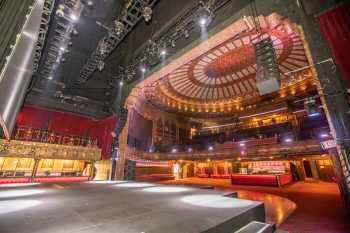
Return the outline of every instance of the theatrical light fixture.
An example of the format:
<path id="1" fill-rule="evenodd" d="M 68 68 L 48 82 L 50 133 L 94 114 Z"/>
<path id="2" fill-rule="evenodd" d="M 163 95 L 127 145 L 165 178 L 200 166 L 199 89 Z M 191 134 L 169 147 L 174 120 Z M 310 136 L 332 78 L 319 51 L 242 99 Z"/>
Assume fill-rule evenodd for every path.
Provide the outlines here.
<path id="1" fill-rule="evenodd" d="M 288 137 L 284 139 L 284 142 L 288 143 L 293 142 L 293 139 Z"/>
<path id="2" fill-rule="evenodd" d="M 118 34 L 118 36 L 122 34 L 125 28 L 124 24 L 119 20 L 115 20 L 114 22 L 115 32 L 117 36 Z"/>
<path id="3" fill-rule="evenodd" d="M 165 56 L 167 52 L 165 51 L 167 50 L 163 49 L 160 51 L 160 55 L 163 56 Z"/>
<path id="4" fill-rule="evenodd" d="M 329 134 L 327 133 L 321 133 L 320 136 L 322 138 L 328 138 L 329 136 Z"/>
<path id="5" fill-rule="evenodd" d="M 239 147 L 244 147 L 246 145 L 244 144 L 246 143 L 242 142 L 238 144 L 241 146 Z"/>
<path id="6" fill-rule="evenodd" d="M 52 80 L 53 78 L 54 77 L 50 76 L 46 78 L 49 80 Z"/>
<path id="7" fill-rule="evenodd" d="M 313 97 L 306 99 L 304 102 L 304 108 L 307 114 L 307 116 L 312 117 L 314 117 L 320 115 L 319 107 L 318 106 L 316 102 L 315 98 L 311 98 Z"/>
<path id="8" fill-rule="evenodd" d="M 145 67 L 141 67 L 140 69 L 142 73 L 145 73 L 146 72 L 146 68 Z"/>
<path id="9" fill-rule="evenodd" d="M 200 4 L 201 5 L 202 5 L 199 9 L 198 13 L 199 21 L 198 21 L 200 26 L 203 27 L 205 26 L 206 27 L 210 24 L 214 16 L 213 11 L 212 13 L 211 6 L 212 8 L 210 1 L 206 5 L 205 3 L 201 1 Z"/>
<path id="10" fill-rule="evenodd" d="M 174 147 L 171 151 L 172 153 L 176 153 L 177 151 L 176 147 L 175 149 Z"/>
<path id="11" fill-rule="evenodd" d="M 60 51 L 65 51 L 65 48 L 64 47 L 60 47 Z"/>
<path id="12" fill-rule="evenodd" d="M 97 67 L 100 72 L 104 69 L 105 64 L 104 61 L 100 60 L 98 63 L 98 66 Z"/>
<path id="13" fill-rule="evenodd" d="M 77 21 L 78 19 L 78 18 L 75 14 L 71 14 L 70 17 L 73 21 Z"/>
<path id="14" fill-rule="evenodd" d="M 146 22 L 149 22 L 151 20 L 153 11 L 151 7 L 147 6 L 146 5 L 143 9 L 143 16 Z"/>
<path id="15" fill-rule="evenodd" d="M 212 151 L 214 149 L 213 146 L 209 146 L 208 149 L 210 151 Z"/>
<path id="16" fill-rule="evenodd" d="M 123 86 L 123 81 L 120 81 L 119 84 L 121 86 Z"/>
<path id="17" fill-rule="evenodd" d="M 187 150 L 188 152 L 192 152 L 194 150 L 192 148 L 188 148 Z"/>

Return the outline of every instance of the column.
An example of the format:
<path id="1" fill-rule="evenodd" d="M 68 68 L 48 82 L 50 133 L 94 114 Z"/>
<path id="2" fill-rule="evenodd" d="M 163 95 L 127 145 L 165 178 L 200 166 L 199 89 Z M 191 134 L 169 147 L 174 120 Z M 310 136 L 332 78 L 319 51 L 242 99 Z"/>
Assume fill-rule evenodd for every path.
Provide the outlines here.
<path id="1" fill-rule="evenodd" d="M 31 175 L 30 181 L 33 182 L 35 178 L 38 168 L 40 160 L 41 159 L 36 159 L 35 157 L 34 162 L 34 164 Z"/>

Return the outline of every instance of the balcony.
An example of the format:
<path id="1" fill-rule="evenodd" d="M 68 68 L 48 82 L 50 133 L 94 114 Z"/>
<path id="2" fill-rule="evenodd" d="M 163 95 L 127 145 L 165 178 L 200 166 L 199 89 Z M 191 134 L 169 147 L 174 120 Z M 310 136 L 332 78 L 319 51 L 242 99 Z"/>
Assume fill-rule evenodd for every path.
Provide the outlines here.
<path id="1" fill-rule="evenodd" d="M 138 155 L 144 159 L 155 160 L 159 160 L 196 159 L 206 159 L 208 158 L 219 159 L 246 158 L 267 158 L 272 156 L 277 157 L 305 155 L 319 154 L 324 152 L 320 145 L 319 140 L 309 139 L 311 140 L 295 141 L 290 143 L 284 144 L 273 142 L 266 144 L 260 144 L 256 142 L 252 143 L 248 146 L 242 149 L 239 144 L 235 143 L 227 144 L 217 144 L 210 150 L 193 151 L 189 152 L 160 153 L 138 152 Z"/>

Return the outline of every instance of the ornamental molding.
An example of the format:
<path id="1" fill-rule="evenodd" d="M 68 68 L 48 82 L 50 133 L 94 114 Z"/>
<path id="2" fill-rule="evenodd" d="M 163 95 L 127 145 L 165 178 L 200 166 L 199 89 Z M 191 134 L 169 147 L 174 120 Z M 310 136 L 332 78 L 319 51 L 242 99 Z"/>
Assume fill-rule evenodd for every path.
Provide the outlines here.
<path id="1" fill-rule="evenodd" d="M 52 144 L 46 143 L 25 141 L 13 140 L 7 141 L 9 140 L 0 139 L 0 156 L 7 157 L 21 157 L 41 159 L 53 159 L 76 160 L 101 160 L 101 149 L 93 147 L 87 147 L 64 145 Z"/>

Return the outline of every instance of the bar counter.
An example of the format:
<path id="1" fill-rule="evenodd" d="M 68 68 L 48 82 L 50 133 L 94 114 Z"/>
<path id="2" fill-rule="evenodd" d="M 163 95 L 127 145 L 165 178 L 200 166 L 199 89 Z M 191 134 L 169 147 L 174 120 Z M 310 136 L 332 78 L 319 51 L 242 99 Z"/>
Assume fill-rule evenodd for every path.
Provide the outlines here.
<path id="1" fill-rule="evenodd" d="M 277 187 L 285 185 L 291 182 L 292 182 L 292 175 L 289 173 L 286 173 L 282 174 L 232 174 L 231 177 L 231 184 L 248 185 L 269 186 L 277 186 Z"/>

